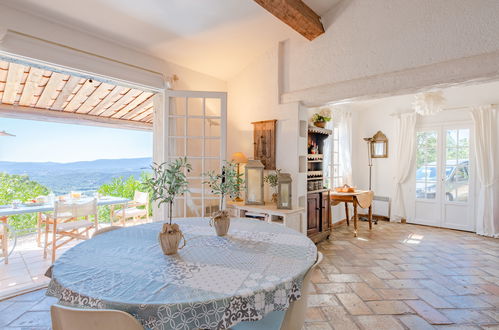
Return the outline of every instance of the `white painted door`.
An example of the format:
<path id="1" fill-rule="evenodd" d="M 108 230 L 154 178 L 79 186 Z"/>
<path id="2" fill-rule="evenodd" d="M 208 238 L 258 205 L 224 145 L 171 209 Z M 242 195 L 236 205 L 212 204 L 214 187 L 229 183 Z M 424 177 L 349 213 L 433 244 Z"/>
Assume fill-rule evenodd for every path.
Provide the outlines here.
<path id="1" fill-rule="evenodd" d="M 421 128 L 417 133 L 416 139 L 415 176 L 415 210 L 413 222 L 415 223 L 462 230 L 474 231 L 473 213 L 474 207 L 472 150 L 470 142 L 471 134 L 471 126 L 465 125 L 446 125 Z"/>
<path id="2" fill-rule="evenodd" d="M 219 198 L 211 193 L 210 189 L 204 184 L 206 171 L 220 171 L 222 163 L 226 158 L 226 114 L 227 102 L 226 93 L 216 92 L 172 91 L 166 91 L 166 111 L 167 115 L 166 136 L 167 141 L 166 150 L 167 161 L 186 156 L 193 170 L 186 174 L 189 182 L 189 192 L 175 201 L 173 213 L 174 217 L 201 217 L 208 216 L 213 212 L 218 210 Z"/>

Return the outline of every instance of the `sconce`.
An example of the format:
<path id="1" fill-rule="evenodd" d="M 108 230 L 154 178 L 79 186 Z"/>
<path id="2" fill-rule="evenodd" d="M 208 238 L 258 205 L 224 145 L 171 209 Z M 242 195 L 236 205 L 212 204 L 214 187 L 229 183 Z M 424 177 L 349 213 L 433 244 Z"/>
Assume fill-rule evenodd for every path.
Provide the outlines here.
<path id="1" fill-rule="evenodd" d="M 388 158 L 388 140 L 386 136 L 380 131 L 378 131 L 372 138 L 370 143 L 371 151 L 371 157 L 374 158 Z"/>
<path id="2" fill-rule="evenodd" d="M 249 160 L 245 167 L 245 205 L 264 205 L 264 185 L 263 174 L 264 166 L 260 160 Z"/>

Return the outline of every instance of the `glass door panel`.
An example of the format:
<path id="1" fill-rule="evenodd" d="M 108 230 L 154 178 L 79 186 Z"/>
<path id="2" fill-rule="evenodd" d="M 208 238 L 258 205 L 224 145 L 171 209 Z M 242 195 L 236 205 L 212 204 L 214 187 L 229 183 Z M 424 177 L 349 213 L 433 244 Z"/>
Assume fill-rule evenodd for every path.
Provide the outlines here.
<path id="1" fill-rule="evenodd" d="M 167 154 L 169 161 L 181 157 L 187 157 L 189 162 L 192 166 L 192 171 L 186 174 L 188 178 L 190 191 L 176 201 L 173 211 L 176 217 L 184 217 L 189 216 L 202 217 L 207 216 L 219 207 L 218 198 L 201 184 L 205 179 L 204 174 L 208 171 L 219 171 L 223 160 L 225 160 L 226 140 L 226 93 L 206 92 L 168 91 L 169 102 L 168 119 L 168 139 Z"/>
<path id="2" fill-rule="evenodd" d="M 429 199 L 433 200 L 436 198 L 438 177 L 437 158 L 437 131 L 424 131 L 420 132 L 417 132 L 416 161 L 416 199 Z"/>

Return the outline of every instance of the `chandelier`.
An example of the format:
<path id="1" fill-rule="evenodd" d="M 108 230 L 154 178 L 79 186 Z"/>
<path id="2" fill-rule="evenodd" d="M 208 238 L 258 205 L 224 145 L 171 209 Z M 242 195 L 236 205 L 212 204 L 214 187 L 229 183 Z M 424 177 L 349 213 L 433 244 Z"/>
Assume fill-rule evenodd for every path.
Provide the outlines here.
<path id="1" fill-rule="evenodd" d="M 425 116 L 435 115 L 443 110 L 443 105 L 445 101 L 441 91 L 436 92 L 430 92 L 420 93 L 415 95 L 415 100 L 412 104 L 414 111 L 418 114 Z"/>

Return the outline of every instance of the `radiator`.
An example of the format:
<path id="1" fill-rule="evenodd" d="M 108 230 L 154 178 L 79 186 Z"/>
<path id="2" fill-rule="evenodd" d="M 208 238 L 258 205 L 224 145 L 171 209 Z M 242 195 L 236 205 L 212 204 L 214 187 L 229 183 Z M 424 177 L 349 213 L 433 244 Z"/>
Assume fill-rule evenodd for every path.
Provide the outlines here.
<path id="1" fill-rule="evenodd" d="M 374 196 L 373 201 L 373 215 L 387 217 L 389 220 L 391 213 L 391 201 L 390 197 L 380 196 Z"/>

